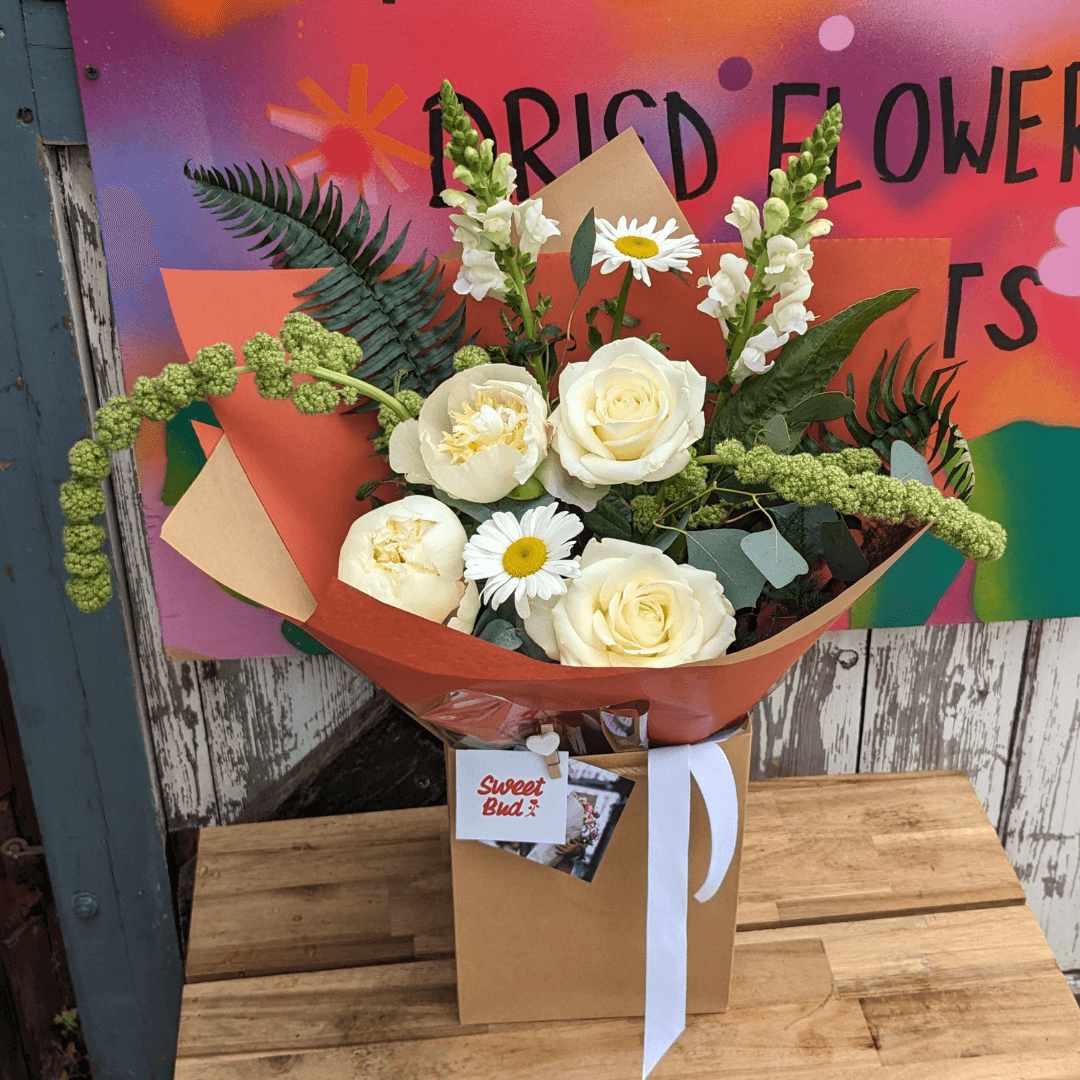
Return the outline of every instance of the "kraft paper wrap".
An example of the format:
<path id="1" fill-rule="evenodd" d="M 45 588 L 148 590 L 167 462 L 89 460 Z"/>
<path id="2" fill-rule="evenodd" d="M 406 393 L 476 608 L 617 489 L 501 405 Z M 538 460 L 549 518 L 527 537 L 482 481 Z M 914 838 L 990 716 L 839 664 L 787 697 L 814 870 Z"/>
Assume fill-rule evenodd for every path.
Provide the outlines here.
<path id="1" fill-rule="evenodd" d="M 589 883 L 474 841 L 451 841 L 459 1013 L 462 1024 L 639 1016 L 644 1014 L 647 853 L 647 752 L 588 756 L 580 759 L 629 777 L 636 782 L 594 880 Z M 687 921 L 688 944 L 687 1013 L 715 1013 L 727 1010 L 736 919 L 739 870 L 752 734 L 748 719 L 739 731 L 720 744 L 732 767 L 739 798 L 739 829 L 735 855 L 718 893 L 704 905 L 690 898 Z M 689 878 L 691 894 L 705 881 L 711 842 L 702 796 L 692 784 L 691 799 Z M 448 755 L 451 830 L 454 822 L 454 751 Z"/>
<path id="2" fill-rule="evenodd" d="M 162 538 L 219 582 L 290 619 L 400 700 L 417 701 L 464 688 L 490 693 L 552 712 L 601 707 L 639 697 L 650 701 L 650 739 L 654 744 L 695 742 L 730 724 L 749 711 L 819 637 L 908 549 L 903 549 L 833 601 L 764 643 L 716 660 L 674 668 L 582 668 L 540 663 L 383 604 L 336 580 L 339 545 L 363 508 L 353 497 L 361 482 L 388 476 L 386 462 L 371 451 L 374 414 L 303 416 L 288 402 L 262 400 L 246 378 L 231 396 L 210 401 L 226 436 L 162 528 Z M 827 240 L 815 241 L 813 310 L 823 319 L 860 300 L 894 288 L 918 286 L 920 293 L 870 327 L 833 384 L 839 388 L 850 369 L 864 388 L 884 349 L 894 350 L 907 338 L 918 349 L 940 338 L 946 299 L 950 245 L 944 240 Z M 278 332 L 285 315 L 299 303 L 294 296 L 326 270 L 162 271 L 175 322 L 188 357 L 204 346 L 224 340 L 237 349 L 258 331 Z M 641 318 L 640 336 L 661 330 L 674 358 L 688 359 L 711 378 L 720 374 L 722 342 L 716 322 L 694 309 L 702 294 L 670 274 L 656 273 L 651 289 L 635 283 L 627 310 Z M 674 217 L 679 209 L 661 182 L 638 175 L 652 167 L 634 139 L 621 139 L 604 148 L 610 159 L 602 172 L 591 158 L 555 182 L 564 188 L 577 177 L 585 177 L 567 206 L 599 205 L 606 196 L 603 177 L 617 176 L 633 195 L 623 204 L 626 217 Z M 553 296 L 552 320 L 584 338 L 584 310 L 618 289 L 619 276 L 594 274 L 570 319 L 576 293 L 565 252 L 540 255 L 536 288 Z M 468 327 L 480 331 L 480 342 L 500 343 L 499 303 L 468 300 Z M 705 273 L 736 245 L 707 244 L 692 271 Z M 446 264 L 444 280 L 452 283 L 457 265 Z M 390 485 L 378 494 L 393 497 Z"/>

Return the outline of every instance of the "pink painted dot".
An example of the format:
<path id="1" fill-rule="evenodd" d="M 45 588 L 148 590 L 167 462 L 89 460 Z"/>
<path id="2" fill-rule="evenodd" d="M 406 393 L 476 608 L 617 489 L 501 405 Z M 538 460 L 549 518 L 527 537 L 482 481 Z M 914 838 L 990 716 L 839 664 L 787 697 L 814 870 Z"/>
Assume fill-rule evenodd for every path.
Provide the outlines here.
<path id="1" fill-rule="evenodd" d="M 850 19 L 842 15 L 835 15 L 823 21 L 819 28 L 818 34 L 819 42 L 824 49 L 831 51 L 841 51 L 850 44 L 854 36 L 854 26 Z"/>
<path id="2" fill-rule="evenodd" d="M 1055 232 L 1065 245 L 1080 245 L 1080 207 L 1076 206 L 1065 209 L 1057 218 L 1055 224 Z"/>
<path id="3" fill-rule="evenodd" d="M 1042 258 L 1038 266 L 1039 280 L 1044 287 L 1057 294 L 1067 296 L 1080 296 L 1080 248 L 1068 246 L 1053 249 Z"/>

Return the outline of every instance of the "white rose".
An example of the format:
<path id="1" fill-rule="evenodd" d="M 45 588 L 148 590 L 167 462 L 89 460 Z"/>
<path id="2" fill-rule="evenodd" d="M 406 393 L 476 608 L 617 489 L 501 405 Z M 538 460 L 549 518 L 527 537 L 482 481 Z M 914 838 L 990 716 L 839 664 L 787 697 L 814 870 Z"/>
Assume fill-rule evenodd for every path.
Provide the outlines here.
<path id="1" fill-rule="evenodd" d="M 703 434 L 706 379 L 687 362 L 673 362 L 640 339 L 629 338 L 600 347 L 587 362 L 567 365 L 560 377 L 560 403 L 550 417 L 554 430 L 552 442 L 567 473 L 595 486 L 661 480 L 678 474 L 690 459 L 689 447 Z"/>
<path id="2" fill-rule="evenodd" d="M 426 400 L 418 417 L 395 425 L 389 442 L 390 466 L 413 483 L 432 484 L 453 497 L 478 503 L 496 502 L 531 477 L 547 453 L 547 403 L 533 375 L 519 367 L 503 364 L 485 364 L 459 372 L 441 384 Z"/>
<path id="3" fill-rule="evenodd" d="M 545 603 L 535 602 L 524 629 L 551 657 L 571 666 L 616 667 L 641 666 L 668 667 L 722 656 L 736 635 L 734 611 L 714 573 L 679 564 L 655 548 L 610 538 L 590 541 L 580 559 L 580 576 L 568 582 L 566 595 Z"/>
<path id="4" fill-rule="evenodd" d="M 432 497 L 411 495 L 366 513 L 352 525 L 340 551 L 338 576 L 341 581 L 387 604 L 441 624 L 456 611 L 458 628 L 470 633 L 476 613 L 463 610 L 469 592 L 463 579 L 464 565 L 463 551 L 468 536 L 452 509 Z"/>

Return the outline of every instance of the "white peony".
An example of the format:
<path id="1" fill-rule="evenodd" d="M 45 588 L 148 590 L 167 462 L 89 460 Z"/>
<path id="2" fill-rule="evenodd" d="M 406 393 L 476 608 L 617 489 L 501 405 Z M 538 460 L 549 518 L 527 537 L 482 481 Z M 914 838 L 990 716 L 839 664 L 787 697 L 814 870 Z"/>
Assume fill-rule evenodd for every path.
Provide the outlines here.
<path id="1" fill-rule="evenodd" d="M 531 477 L 547 453 L 547 403 L 534 377 L 522 368 L 505 364 L 484 364 L 460 372 L 441 384 L 425 402 L 418 417 L 395 425 L 389 442 L 390 466 L 412 483 L 431 484 L 455 498 L 481 503 L 496 502 Z"/>
<path id="2" fill-rule="evenodd" d="M 476 588 L 463 580 L 466 532 L 453 511 L 436 499 L 419 495 L 410 495 L 366 513 L 352 525 L 340 551 L 338 574 L 339 580 L 387 604 L 439 623 L 456 614 L 454 627 L 470 634 L 478 605 L 467 604 Z"/>
<path id="3" fill-rule="evenodd" d="M 640 339 L 630 338 L 603 345 L 587 362 L 567 365 L 559 378 L 560 403 L 552 414 L 552 443 L 566 472 L 587 484 L 599 486 L 662 480 L 681 472 L 690 459 L 689 447 L 703 435 L 706 379 L 687 362 L 673 362 Z"/>
<path id="4" fill-rule="evenodd" d="M 551 657 L 571 666 L 616 667 L 646 666 L 668 667 L 722 656 L 735 637 L 734 609 L 713 573 L 677 563 L 655 548 L 610 538 L 590 541 L 580 559 L 580 576 L 568 582 L 566 595 L 546 602 L 534 601 L 530 615 L 524 622 L 526 631 Z"/>

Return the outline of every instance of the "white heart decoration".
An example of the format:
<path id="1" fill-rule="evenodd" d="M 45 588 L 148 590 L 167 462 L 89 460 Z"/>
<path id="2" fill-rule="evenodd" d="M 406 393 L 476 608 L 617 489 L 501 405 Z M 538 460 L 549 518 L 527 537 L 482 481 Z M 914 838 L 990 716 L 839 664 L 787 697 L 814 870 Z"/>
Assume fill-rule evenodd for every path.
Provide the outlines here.
<path id="1" fill-rule="evenodd" d="M 526 743 L 526 748 L 546 759 L 557 751 L 560 743 L 560 737 L 558 733 L 553 731 L 543 735 L 534 735 L 527 738 Z"/>

